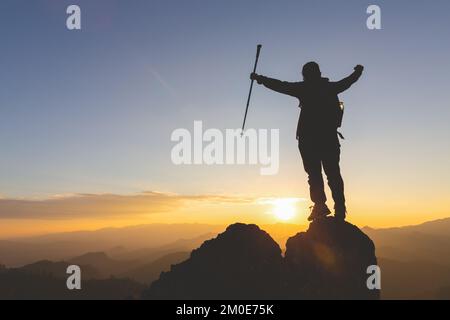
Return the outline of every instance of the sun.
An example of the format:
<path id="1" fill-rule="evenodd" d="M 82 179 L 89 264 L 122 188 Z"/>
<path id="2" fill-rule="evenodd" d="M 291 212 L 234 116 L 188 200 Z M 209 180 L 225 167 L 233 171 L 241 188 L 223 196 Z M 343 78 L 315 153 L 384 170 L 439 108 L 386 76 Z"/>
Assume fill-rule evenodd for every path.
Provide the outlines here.
<path id="1" fill-rule="evenodd" d="M 271 201 L 272 207 L 272 212 L 275 217 L 279 220 L 283 221 L 287 221 L 290 220 L 296 216 L 297 208 L 296 209 L 296 204 L 299 200 L 295 198 L 281 198 L 279 199 L 275 199 Z"/>

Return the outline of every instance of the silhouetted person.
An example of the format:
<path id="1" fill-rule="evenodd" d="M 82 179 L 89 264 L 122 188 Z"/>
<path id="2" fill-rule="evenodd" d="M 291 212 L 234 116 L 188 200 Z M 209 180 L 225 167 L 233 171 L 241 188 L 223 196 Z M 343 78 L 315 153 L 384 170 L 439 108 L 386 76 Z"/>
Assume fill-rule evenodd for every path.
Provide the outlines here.
<path id="1" fill-rule="evenodd" d="M 340 156 L 340 146 L 337 129 L 342 119 L 342 111 L 339 103 L 338 94 L 346 90 L 360 78 L 364 67 L 359 65 L 354 68 L 354 72 L 349 76 L 337 82 L 330 82 L 328 78 L 323 78 L 319 66 L 316 62 L 309 62 L 303 66 L 302 71 L 304 82 L 285 82 L 252 73 L 251 78 L 270 89 L 285 94 L 298 98 L 300 102 L 301 111 L 298 123 L 297 132 L 298 145 L 302 157 L 304 168 L 308 175 L 311 200 L 315 203 L 308 220 L 324 217 L 331 213 L 326 204 L 326 196 L 324 190 L 324 183 L 322 175 L 322 166 L 325 171 L 335 204 L 335 217 L 344 220 L 346 213 L 346 209 L 344 193 L 344 185 L 339 166 Z"/>

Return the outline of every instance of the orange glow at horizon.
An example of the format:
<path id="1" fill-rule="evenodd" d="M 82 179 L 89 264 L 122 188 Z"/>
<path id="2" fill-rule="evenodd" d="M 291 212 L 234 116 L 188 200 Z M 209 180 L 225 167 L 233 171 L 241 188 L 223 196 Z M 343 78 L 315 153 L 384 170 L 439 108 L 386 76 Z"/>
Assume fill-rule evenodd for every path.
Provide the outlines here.
<path id="1" fill-rule="evenodd" d="M 64 211 L 67 206 L 68 213 L 74 208 L 90 212 L 103 212 L 98 216 L 92 215 L 79 216 L 77 211 L 74 216 L 45 218 L 38 215 L 18 218 L 7 218 L 0 219 L 0 239 L 51 233 L 85 230 L 94 230 L 111 227 L 121 227 L 133 225 L 158 223 L 169 224 L 196 223 L 226 226 L 235 222 L 250 223 L 269 226 L 284 223 L 307 226 L 308 201 L 301 198 L 289 197 L 277 197 L 273 198 L 232 196 L 158 196 L 156 203 L 152 205 L 146 202 L 146 194 L 140 194 L 136 196 L 120 196 L 120 214 L 108 215 L 100 196 L 91 203 L 87 202 L 90 198 L 78 200 L 77 198 L 64 199 L 56 201 L 58 205 L 57 209 Z M 411 203 L 391 203 L 375 202 L 370 206 L 360 202 L 349 202 L 349 210 L 348 221 L 361 227 L 368 225 L 375 228 L 403 226 L 421 223 L 450 216 L 445 210 L 448 204 L 435 208 L 430 208 L 427 204 L 417 205 L 411 211 Z M 109 200 L 119 201 L 112 195 L 104 195 L 107 197 L 106 208 L 110 209 L 112 205 Z M 26 210 L 33 210 L 33 206 Z"/>

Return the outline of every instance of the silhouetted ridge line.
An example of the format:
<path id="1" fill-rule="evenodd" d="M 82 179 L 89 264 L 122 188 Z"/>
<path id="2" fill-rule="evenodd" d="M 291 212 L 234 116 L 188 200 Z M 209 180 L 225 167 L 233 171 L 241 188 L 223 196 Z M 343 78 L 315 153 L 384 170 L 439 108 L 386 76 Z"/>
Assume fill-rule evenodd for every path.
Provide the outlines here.
<path id="1" fill-rule="evenodd" d="M 192 252 L 189 259 L 179 264 L 172 266 L 170 272 L 165 272 L 144 292 L 143 297 L 149 299 L 379 299 L 379 290 L 372 291 L 366 288 L 367 275 L 366 270 L 369 265 L 376 264 L 375 250 L 372 240 L 354 225 L 330 217 L 313 222 L 306 232 L 299 233 L 288 240 L 285 258 L 282 257 L 280 248 L 270 235 L 255 225 L 248 225 L 239 223 L 231 225 L 215 238 L 204 242 L 200 247 Z"/>

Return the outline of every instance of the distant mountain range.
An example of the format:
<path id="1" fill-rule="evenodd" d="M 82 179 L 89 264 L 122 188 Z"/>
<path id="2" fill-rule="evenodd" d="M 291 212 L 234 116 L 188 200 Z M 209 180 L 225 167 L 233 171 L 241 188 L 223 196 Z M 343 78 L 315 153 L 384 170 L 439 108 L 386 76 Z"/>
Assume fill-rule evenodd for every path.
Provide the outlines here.
<path id="1" fill-rule="evenodd" d="M 120 228 L 108 228 L 95 231 L 83 231 L 52 234 L 34 237 L 0 240 L 0 264 L 12 267 L 22 266 L 40 260 L 49 260 L 54 261 L 67 260 L 91 252 L 104 252 L 109 254 L 113 257 L 118 257 L 123 260 L 132 260 L 144 258 L 147 251 L 153 260 L 154 251 L 166 250 L 164 253 L 176 251 L 189 251 L 200 244 L 206 239 L 211 237 L 223 230 L 223 226 L 200 224 L 152 224 Z"/>
<path id="2" fill-rule="evenodd" d="M 18 239 L 0 240 L 0 282 L 12 284 L 12 279 L 21 283 L 20 277 L 25 277 L 37 285 L 42 277 L 60 278 L 66 277 L 65 268 L 68 264 L 76 264 L 82 266 L 84 280 L 93 281 L 90 285 L 110 285 L 105 283 L 113 278 L 115 285 L 128 287 L 124 295 L 119 294 L 111 298 L 129 298 L 139 296 L 136 292 L 158 279 L 161 272 L 170 270 L 171 266 L 188 259 L 192 250 L 199 247 L 206 240 L 213 238 L 226 228 L 222 226 L 190 224 L 177 225 L 149 225 L 121 228 L 102 229 L 97 231 L 64 233 Z M 382 286 L 381 295 L 383 299 L 416 298 L 427 299 L 431 298 L 450 299 L 450 218 L 428 222 L 418 225 L 395 228 L 375 229 L 369 227 L 361 228 L 375 243 L 377 257 L 382 273 Z M 303 226 L 278 224 L 267 226 L 261 226 L 261 229 L 271 229 L 276 236 L 270 235 L 279 243 L 282 250 L 287 238 L 304 229 Z M 18 296 L 28 296 L 17 285 L 15 290 Z M 100 289 L 93 289 L 98 294 L 102 293 Z M 68 299 L 75 296 L 63 296 Z M 0 300 L 3 293 L 0 289 Z M 121 279 L 126 282 L 116 282 Z"/>
<path id="3" fill-rule="evenodd" d="M 404 299 L 408 298 L 423 299 L 431 299 L 435 298 L 450 299 L 450 251 L 450 217 L 417 225 L 396 228 L 374 229 L 366 227 L 362 229 L 374 242 L 376 246 L 376 252 L 382 271 L 382 299 Z"/>

